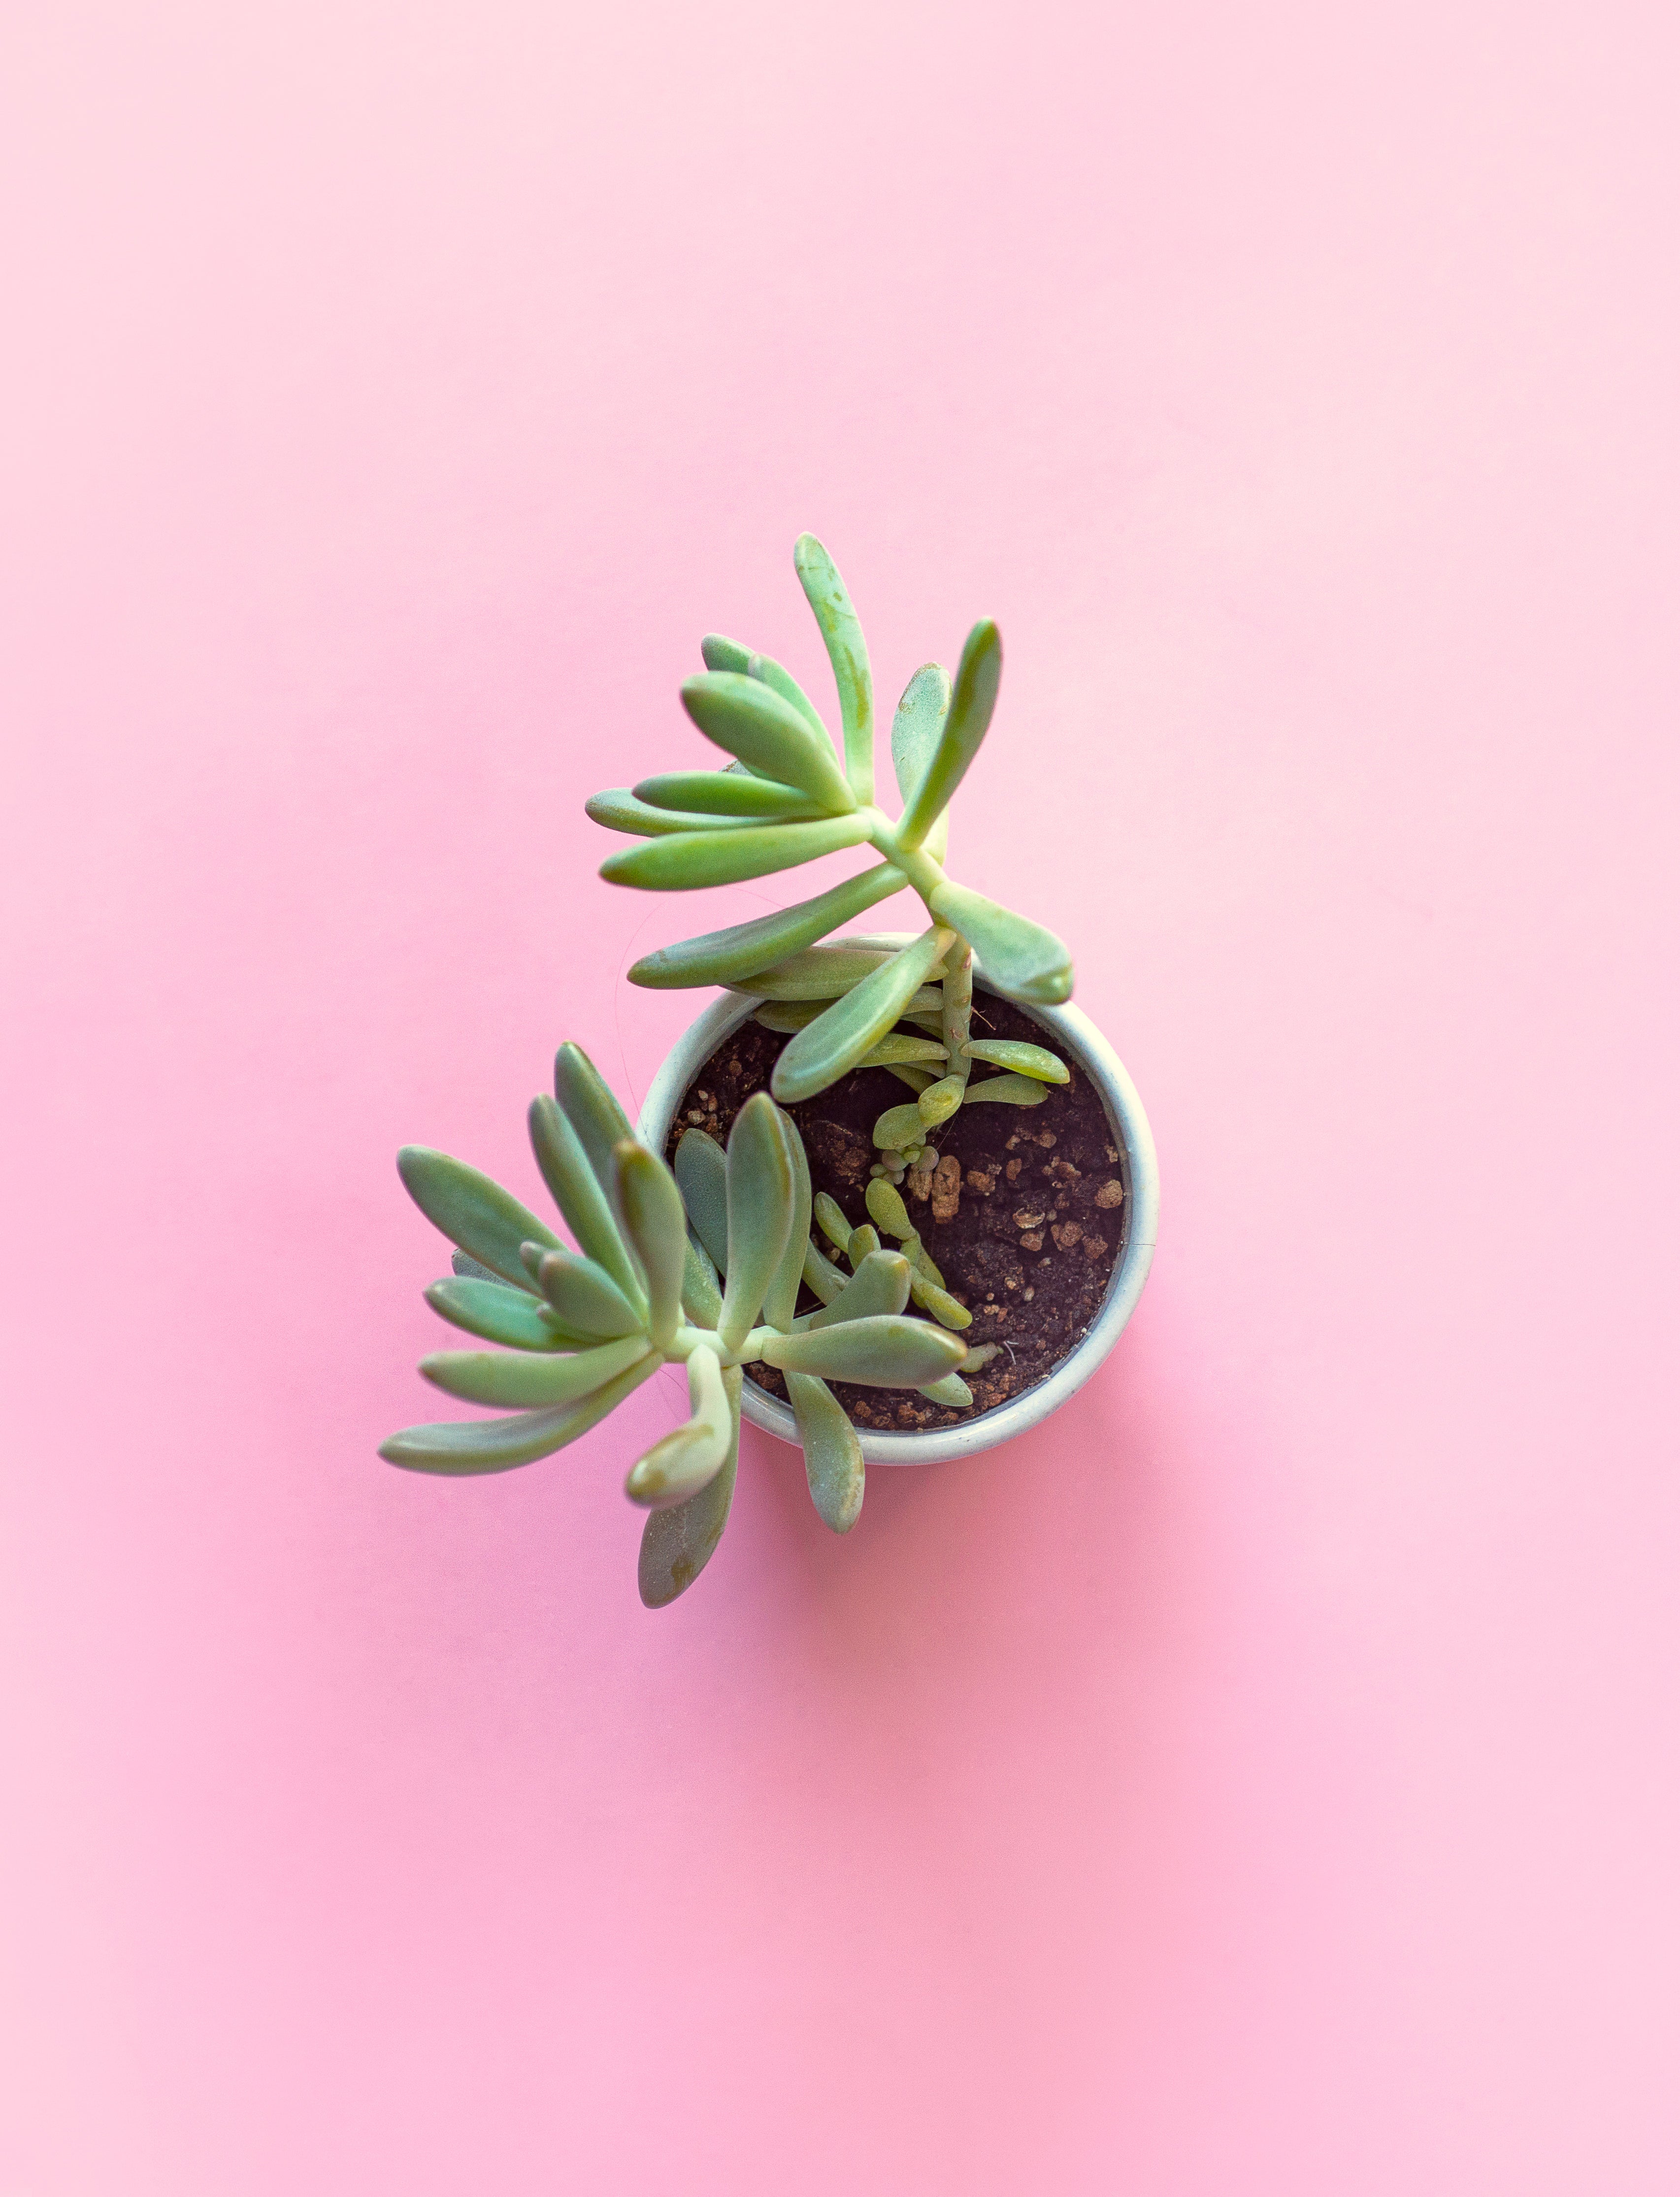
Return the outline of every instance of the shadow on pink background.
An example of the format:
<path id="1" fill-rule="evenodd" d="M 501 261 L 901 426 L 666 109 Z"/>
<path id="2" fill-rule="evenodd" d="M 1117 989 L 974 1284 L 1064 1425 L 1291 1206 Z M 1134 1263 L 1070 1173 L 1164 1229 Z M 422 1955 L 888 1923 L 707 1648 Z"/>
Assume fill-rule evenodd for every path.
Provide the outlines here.
<path id="1" fill-rule="evenodd" d="M 1671 11 L 1638 6 L 714 9 L 26 4 L 1 24 L 5 532 L 0 600 L 9 1254 L 0 1673 L 8 1782 L 0 2197 L 533 2197 L 557 2191 L 1209 2197 L 1666 2197 L 1677 2188 L 1676 855 L 1677 45 Z M 604 886 L 584 794 L 697 755 L 673 693 L 715 626 L 820 671 L 789 554 L 804 526 L 834 548 L 866 621 L 884 693 L 990 613 L 1007 648 L 1003 704 L 956 824 L 958 870 L 1075 942 L 1080 992 L 1142 1087 L 1163 1158 L 1163 1238 L 1143 1309 L 1102 1375 L 1047 1430 L 970 1465 L 876 1476 L 849 1541 L 817 1525 L 793 1453 L 750 1435 L 733 1529 L 701 1586 L 660 1617 L 637 1604 L 624 1464 L 674 1412 L 658 1383 L 565 1458 L 482 1485 L 431 1484 L 379 1464 L 377 1440 L 417 1416 L 437 1250 L 391 1168 L 401 1140 L 442 1144 L 535 1192 L 521 1117 L 561 1036 L 583 1041 L 633 1102 L 698 1002 L 619 985 L 632 951 L 808 890 L 804 877 L 686 905 Z"/>

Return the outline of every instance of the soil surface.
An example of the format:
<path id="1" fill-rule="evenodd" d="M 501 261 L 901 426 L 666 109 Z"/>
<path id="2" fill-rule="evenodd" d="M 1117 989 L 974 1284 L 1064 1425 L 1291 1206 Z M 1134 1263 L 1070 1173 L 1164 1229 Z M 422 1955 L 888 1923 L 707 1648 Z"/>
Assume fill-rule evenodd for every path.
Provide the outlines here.
<path id="1" fill-rule="evenodd" d="M 1048 1376 L 1085 1334 L 1099 1309 L 1129 1224 L 1130 1197 L 1117 1141 L 1097 1089 L 1071 1059 L 1072 1079 L 1036 1106 L 963 1105 L 929 1140 L 959 1165 L 954 1212 L 950 1212 L 951 1167 L 941 1171 L 939 1201 L 912 1196 L 912 1172 L 901 1189 L 912 1220 L 952 1294 L 975 1315 L 964 1342 L 1001 1344 L 999 1355 L 967 1379 L 976 1401 L 965 1410 L 937 1406 L 916 1392 L 830 1384 L 857 1423 L 895 1432 L 961 1423 L 1022 1393 Z M 907 1085 L 882 1069 L 855 1070 L 810 1101 L 789 1108 L 806 1144 L 814 1191 L 827 1191 L 855 1226 L 869 1221 L 864 1196 L 874 1160 L 873 1123 L 884 1110 L 912 1098 Z M 766 1087 L 786 1037 L 747 1020 L 696 1075 L 678 1110 L 668 1142 L 668 1157 L 688 1127 L 699 1127 L 723 1144 L 742 1104 Z M 977 990 L 974 1014 L 975 1035 L 1056 1046 L 1050 1033 L 1011 1004 Z M 755 1365 L 747 1376 L 785 1400 L 786 1388 L 776 1370 Z M 820 1247 L 845 1271 L 844 1257 L 819 1237 Z M 803 1290 L 798 1309 L 814 1309 L 818 1301 Z M 977 1081 L 995 1072 L 977 1064 Z"/>

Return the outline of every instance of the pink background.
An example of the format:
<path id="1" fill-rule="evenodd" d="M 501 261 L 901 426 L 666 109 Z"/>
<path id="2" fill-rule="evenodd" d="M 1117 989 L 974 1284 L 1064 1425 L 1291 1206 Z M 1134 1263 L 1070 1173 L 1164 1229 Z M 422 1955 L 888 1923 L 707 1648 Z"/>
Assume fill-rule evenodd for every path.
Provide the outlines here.
<path id="1" fill-rule="evenodd" d="M 3 12 L 3 547 L 8 1362 L 0 1646 L 7 1783 L 0 2197 L 530 2197 L 556 2192 L 1638 2196 L 1680 2188 L 1675 1002 L 1680 310 L 1673 9 L 1612 4 L 1331 5 L 549 9 L 519 0 L 26 1 Z M 803 878 L 685 905 L 601 885 L 588 791 L 699 756 L 673 694 L 714 624 L 820 670 L 788 553 L 807 525 L 831 544 L 862 609 L 885 691 L 989 612 L 1005 634 L 1004 704 L 958 819 L 955 867 L 1075 942 L 1079 993 L 1138 1078 L 1162 1145 L 1164 1235 L 1142 1312 L 1102 1375 L 1049 1429 L 971 1465 L 876 1477 L 849 1542 L 817 1526 L 793 1455 L 750 1434 L 733 1528 L 701 1587 L 663 1616 L 639 1608 L 624 1464 L 676 1412 L 660 1383 L 564 1458 L 484 1484 L 434 1484 L 379 1465 L 376 1441 L 427 1408 L 412 1361 L 440 1332 L 418 1296 L 441 1261 L 391 1165 L 399 1140 L 437 1142 L 533 1189 L 521 1116 L 560 1036 L 582 1040 L 632 1099 L 698 1003 L 619 984 L 632 950 L 802 893 Z"/>

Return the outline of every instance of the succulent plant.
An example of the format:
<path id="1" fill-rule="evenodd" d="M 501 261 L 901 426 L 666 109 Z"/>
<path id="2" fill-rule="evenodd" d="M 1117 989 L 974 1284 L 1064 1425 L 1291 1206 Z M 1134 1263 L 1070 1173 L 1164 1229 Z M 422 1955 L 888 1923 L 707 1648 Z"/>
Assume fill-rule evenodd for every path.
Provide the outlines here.
<path id="1" fill-rule="evenodd" d="M 895 822 L 875 804 L 872 679 L 862 630 L 840 575 L 825 548 L 808 533 L 795 546 L 795 567 L 821 631 L 837 682 L 842 728 L 837 751 L 815 706 L 782 664 L 718 634 L 703 641 L 704 672 L 684 683 L 681 699 L 696 727 L 734 760 L 721 768 L 669 773 L 594 797 L 586 806 L 594 821 L 646 842 L 608 857 L 600 872 L 609 881 L 653 890 L 691 889 L 759 878 L 848 847 L 870 845 L 882 860 L 854 878 L 781 912 L 664 948 L 633 965 L 630 981 L 657 988 L 721 984 L 763 999 L 757 1019 L 791 1037 L 776 1064 L 770 1089 L 785 1106 L 811 1098 L 855 1067 L 887 1067 L 912 1090 L 914 1101 L 887 1110 L 874 1128 L 882 1174 L 895 1182 L 927 1157 L 929 1134 L 965 1104 L 1036 1104 L 1069 1070 L 1046 1047 L 972 1036 L 972 959 L 977 948 L 992 985 L 1026 1006 L 1060 1004 L 1072 991 L 1071 959 L 1053 933 L 952 879 L 946 872 L 950 803 L 988 730 L 999 681 L 1002 648 L 995 623 L 982 620 L 967 636 L 954 680 L 937 664 L 924 664 L 909 681 L 894 717 L 890 749 L 903 809 Z M 818 942 L 907 885 L 924 901 L 929 927 L 897 950 Z M 976 1064 L 1000 1072 L 971 1081 Z"/>
<path id="2" fill-rule="evenodd" d="M 497 1349 L 443 1350 L 421 1359 L 421 1373 L 454 1398 L 513 1408 L 504 1417 L 415 1425 L 388 1439 L 380 1455 L 407 1469 L 455 1475 L 506 1471 L 557 1452 L 595 1425 L 664 1363 L 686 1365 L 692 1415 L 635 1460 L 624 1485 L 630 1499 L 647 1510 L 638 1574 L 643 1602 L 657 1608 L 679 1596 L 710 1559 L 727 1523 L 736 1474 L 743 1367 L 759 1361 L 780 1369 L 794 1403 L 815 1507 L 835 1531 L 854 1523 L 863 1496 L 863 1460 L 857 1435 L 826 1380 L 931 1390 L 965 1362 L 964 1345 L 941 1325 L 903 1315 L 913 1284 L 910 1259 L 875 1245 L 832 1290 L 814 1284 L 821 1308 L 796 1318 L 799 1287 L 812 1267 L 810 1174 L 798 1131 L 767 1093 L 756 1093 L 738 1113 L 727 1151 L 691 1131 L 680 1146 L 676 1174 L 635 1137 L 610 1089 L 579 1047 L 563 1045 L 555 1061 L 555 1096 L 533 1101 L 528 1123 L 537 1164 L 576 1244 L 573 1250 L 512 1194 L 465 1163 L 428 1148 L 406 1147 L 397 1163 L 409 1195 L 456 1248 L 454 1274 L 430 1285 L 426 1299 L 447 1321 Z"/>

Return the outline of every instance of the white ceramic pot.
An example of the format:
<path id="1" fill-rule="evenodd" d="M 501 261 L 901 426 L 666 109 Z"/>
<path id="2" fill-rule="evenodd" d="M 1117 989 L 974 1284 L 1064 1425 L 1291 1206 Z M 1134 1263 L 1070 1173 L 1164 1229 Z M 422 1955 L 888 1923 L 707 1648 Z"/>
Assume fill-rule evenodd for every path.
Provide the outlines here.
<path id="1" fill-rule="evenodd" d="M 1159 1195 L 1156 1159 L 1150 1127 L 1136 1089 L 1107 1041 L 1080 1009 L 1065 1007 L 1022 1008 L 1050 1033 L 1058 1051 L 1075 1059 L 1101 1094 L 1113 1131 L 1127 1195 L 1125 1240 L 1098 1314 L 1075 1347 L 1047 1378 L 993 1409 L 959 1424 L 909 1434 L 859 1429 L 864 1457 L 871 1464 L 912 1465 L 969 1457 L 1020 1435 L 1048 1417 L 1091 1378 L 1116 1342 L 1142 1293 L 1156 1243 Z M 751 1015 L 761 1002 L 750 996 L 725 993 L 693 1022 L 663 1063 L 641 1108 L 637 1133 L 658 1152 L 663 1150 L 676 1107 L 690 1084 L 730 1032 Z M 798 1441 L 791 1407 L 748 1381 L 743 1386 L 743 1412 L 752 1423 L 790 1444 Z M 911 933 L 855 934 L 837 943 L 897 947 L 909 942 Z M 993 991 L 976 955 L 974 978 L 978 988 Z"/>

